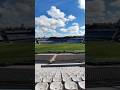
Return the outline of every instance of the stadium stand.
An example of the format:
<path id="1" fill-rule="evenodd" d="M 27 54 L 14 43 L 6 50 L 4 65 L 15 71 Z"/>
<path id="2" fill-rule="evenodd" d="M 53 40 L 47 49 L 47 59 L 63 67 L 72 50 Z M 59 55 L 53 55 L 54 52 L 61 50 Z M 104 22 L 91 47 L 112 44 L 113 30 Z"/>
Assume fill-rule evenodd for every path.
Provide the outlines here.
<path id="1" fill-rule="evenodd" d="M 120 73 L 119 70 L 120 72 L 120 67 L 118 66 L 107 66 L 109 67 L 105 66 L 107 67 L 103 66 L 102 67 L 100 66 L 96 67 L 86 67 L 86 88 L 91 87 L 109 87 L 116 86 L 120 86 L 120 79 L 119 75 L 120 77 Z"/>
<path id="2" fill-rule="evenodd" d="M 113 24 L 109 23 L 99 23 L 90 25 L 86 25 L 86 33 L 87 33 L 85 37 L 85 40 L 88 41 L 95 41 L 104 40 L 108 40 L 119 41 L 120 39 L 120 28 L 119 23 L 120 21 L 118 21 L 118 22 Z"/>
<path id="3" fill-rule="evenodd" d="M 6 42 L 15 41 L 31 41 L 32 40 L 33 42 L 34 36 L 34 28 L 32 27 L 28 27 L 26 28 L 22 26 L 22 27 L 8 28 L 4 28 L 0 29 L 0 41 Z"/>
<path id="4" fill-rule="evenodd" d="M 88 35 L 86 35 L 86 40 L 95 40 L 93 41 L 102 40 L 112 40 L 115 33 L 115 30 L 101 29 L 102 30 L 97 29 L 94 29 L 87 31 Z"/>
<path id="5" fill-rule="evenodd" d="M 38 67 L 36 64 L 35 74 L 36 72 L 35 77 L 35 81 L 36 85 L 35 86 L 35 90 L 85 90 L 85 69 L 86 68 L 77 66 L 75 67 L 57 67 L 37 68 Z"/>

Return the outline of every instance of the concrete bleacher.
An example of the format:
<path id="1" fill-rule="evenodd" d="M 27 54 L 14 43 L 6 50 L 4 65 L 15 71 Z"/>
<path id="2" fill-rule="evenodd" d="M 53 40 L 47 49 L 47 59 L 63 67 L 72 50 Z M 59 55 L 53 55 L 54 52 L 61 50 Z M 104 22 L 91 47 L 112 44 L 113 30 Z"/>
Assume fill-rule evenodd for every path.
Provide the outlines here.
<path id="1" fill-rule="evenodd" d="M 87 33 L 85 38 L 87 39 L 85 40 L 91 40 L 95 41 L 102 40 L 110 40 L 114 39 L 114 35 L 116 32 L 116 30 L 102 29 L 93 29 L 89 30 L 90 29 L 86 30 L 86 34 Z"/>
<path id="2" fill-rule="evenodd" d="M 44 68 L 40 68 L 40 66 L 41 65 L 37 64 L 35 66 L 36 70 L 35 68 L 35 81 L 36 85 L 35 86 L 35 90 L 85 90 L 85 69 L 86 68 L 77 66 L 75 67 L 54 67 Z"/>
<path id="3" fill-rule="evenodd" d="M 85 57 L 85 55 L 82 56 L 81 54 L 67 54 L 63 53 L 65 54 L 39 54 L 35 55 L 35 85 L 36 83 L 35 88 L 35 90 L 85 90 L 85 67 L 83 66 L 86 66 L 81 63 L 85 61 L 82 60 L 82 57 Z M 54 62 L 50 64 L 46 63 L 51 60 L 53 60 L 54 58 Z M 78 62 L 77 64 L 75 60 L 79 61 L 79 64 Z M 72 64 L 71 62 L 72 59 Z M 44 63 L 43 61 L 44 59 Z M 67 59 L 67 63 L 66 61 Z"/>
<path id="4" fill-rule="evenodd" d="M 91 87 L 109 87 L 116 86 L 120 86 L 120 73 L 119 70 L 120 72 L 120 67 L 118 66 L 95 66 L 97 67 L 91 66 L 86 66 L 86 88 Z"/>
<path id="5" fill-rule="evenodd" d="M 12 41 L 33 41 L 34 37 L 34 29 L 32 28 L 23 28 L 25 29 L 21 28 L 15 28 L 11 29 L 10 30 L 8 29 L 1 29 L 0 32 L 0 41 L 9 41 L 7 42 Z"/>
<path id="6" fill-rule="evenodd" d="M 116 23 L 110 24 L 112 23 L 95 23 L 91 25 L 87 24 L 86 27 L 86 36 L 85 37 L 86 41 L 93 41 L 106 40 L 109 41 L 107 40 L 118 41 L 120 40 L 120 28 L 118 24 Z"/>

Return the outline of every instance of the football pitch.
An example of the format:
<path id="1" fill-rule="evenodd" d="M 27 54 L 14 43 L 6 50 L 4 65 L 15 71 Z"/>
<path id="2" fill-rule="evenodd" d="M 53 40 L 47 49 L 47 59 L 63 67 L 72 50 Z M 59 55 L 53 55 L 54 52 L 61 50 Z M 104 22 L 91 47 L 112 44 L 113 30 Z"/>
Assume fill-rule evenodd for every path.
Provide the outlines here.
<path id="1" fill-rule="evenodd" d="M 82 43 L 66 43 L 50 44 L 36 44 L 32 45 L 29 43 L 1 43 L 0 46 L 0 65 L 5 64 L 13 64 L 20 63 L 25 64 L 30 63 L 34 63 L 34 53 L 36 54 L 40 54 L 59 53 L 79 53 L 83 52 L 84 54 L 86 51 L 86 57 L 89 59 L 86 59 L 86 62 L 89 63 L 101 63 L 101 62 L 106 64 L 109 63 L 120 63 L 120 44 L 119 42 L 115 42 L 109 41 L 111 42 L 103 41 L 101 42 L 88 42 L 86 45 Z M 31 59 L 32 57 L 33 59 Z M 32 49 L 34 50 L 31 50 Z"/>
<path id="2" fill-rule="evenodd" d="M 57 44 L 35 44 L 35 52 L 36 54 L 47 53 L 76 53 L 85 52 L 85 44 L 81 43 L 59 43 Z"/>
<path id="3" fill-rule="evenodd" d="M 88 60 L 87 58 L 86 61 L 87 63 L 98 64 L 102 63 L 103 64 L 120 64 L 120 43 L 119 42 L 109 41 L 95 41 L 91 42 L 87 42 L 85 49 L 85 50 L 87 53 Z"/>
<path id="4" fill-rule="evenodd" d="M 4 65 L 19 64 L 27 64 L 34 63 L 34 55 L 33 57 L 34 54 L 34 45 L 31 45 L 31 43 L 0 43 L 0 65 Z M 31 50 L 32 48 L 33 50 Z"/>

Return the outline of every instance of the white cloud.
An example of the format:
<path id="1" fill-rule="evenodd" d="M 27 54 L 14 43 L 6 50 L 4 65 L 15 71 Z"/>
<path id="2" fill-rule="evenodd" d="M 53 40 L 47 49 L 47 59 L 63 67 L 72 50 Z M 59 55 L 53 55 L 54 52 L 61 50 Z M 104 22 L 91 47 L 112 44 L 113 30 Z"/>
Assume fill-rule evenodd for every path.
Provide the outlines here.
<path id="1" fill-rule="evenodd" d="M 42 15 L 38 17 L 35 18 L 35 23 L 36 27 L 39 27 L 39 29 L 38 28 L 34 30 L 38 30 L 42 31 L 40 32 L 36 31 L 40 34 L 44 34 L 40 36 L 48 36 L 46 37 L 55 36 L 59 36 L 72 35 L 70 36 L 80 35 L 80 27 L 78 23 L 73 22 L 71 26 L 67 28 L 65 28 L 68 23 L 76 19 L 76 17 L 72 15 L 70 15 L 66 16 L 63 11 L 62 13 L 61 10 L 58 9 L 54 6 L 53 5 L 50 9 L 50 10 L 47 11 L 48 15 L 51 16 L 50 18 L 44 15 Z M 60 31 L 63 33 L 58 32 Z M 38 37 L 38 34 L 37 35 Z"/>
<path id="2" fill-rule="evenodd" d="M 48 16 L 49 14 L 52 18 L 59 19 L 63 19 L 64 21 L 65 14 L 64 13 L 59 10 L 61 9 L 58 9 L 54 6 L 53 5 L 49 11 L 48 12 Z"/>
<path id="3" fill-rule="evenodd" d="M 67 33 L 67 35 L 74 36 L 80 36 L 81 35 L 80 31 L 80 27 L 78 23 L 73 23 L 72 26 L 68 27 L 69 28 L 64 28 L 60 29 L 61 31 Z"/>
<path id="4" fill-rule="evenodd" d="M 68 30 L 72 32 L 78 31 L 80 29 L 79 26 L 80 25 L 73 25 L 69 27 Z"/>
<path id="5" fill-rule="evenodd" d="M 80 35 L 83 36 L 85 35 L 85 26 L 81 26 L 80 29 Z"/>
<path id="6" fill-rule="evenodd" d="M 76 17 L 72 15 L 69 15 L 68 17 L 68 21 L 72 21 L 76 19 Z"/>
<path id="7" fill-rule="evenodd" d="M 77 23 L 73 23 L 73 25 L 67 28 L 63 28 L 60 30 L 66 33 L 68 33 L 68 35 L 73 36 L 84 36 L 85 34 L 85 26 L 83 26 L 79 27 L 81 26 Z"/>
<path id="8" fill-rule="evenodd" d="M 64 28 L 61 28 L 60 31 L 65 32 L 65 33 L 69 31 L 68 30 Z"/>
<path id="9" fill-rule="evenodd" d="M 36 17 L 35 19 L 35 23 L 36 25 L 45 26 L 49 27 L 50 26 L 49 19 L 49 18 L 44 15 L 43 15 L 39 17 Z"/>
<path id="10" fill-rule="evenodd" d="M 35 24 L 41 26 L 42 27 L 46 27 L 51 29 L 55 29 L 60 27 L 64 27 L 65 26 L 65 22 L 61 19 L 59 19 L 49 18 L 44 15 L 43 15 L 39 17 L 36 17 L 35 20 Z"/>
<path id="11" fill-rule="evenodd" d="M 38 27 L 36 27 L 35 30 L 35 35 L 36 39 L 38 37 L 44 37 L 44 32 Z"/>
<path id="12" fill-rule="evenodd" d="M 54 30 L 58 28 L 63 27 L 65 26 L 66 22 L 71 21 L 73 21 L 76 17 L 72 15 L 70 15 L 67 17 L 66 15 L 66 18 L 64 12 L 62 12 L 54 6 L 53 5 L 50 9 L 50 10 L 47 11 L 48 15 L 52 16 L 51 17 L 51 18 L 46 17 L 48 16 L 42 15 L 40 17 L 36 17 L 35 20 L 35 24 L 41 26 L 42 27 L 43 26 L 51 29 L 55 29 Z"/>
<path id="13" fill-rule="evenodd" d="M 85 30 L 81 31 L 80 30 L 80 35 L 83 36 L 85 35 Z"/>
<path id="14" fill-rule="evenodd" d="M 58 27 L 64 27 L 66 22 L 62 21 L 64 20 L 59 19 L 57 20 L 58 24 L 57 22 Z"/>
<path id="15" fill-rule="evenodd" d="M 80 25 L 77 23 L 72 23 L 72 25 Z"/>
<path id="16" fill-rule="evenodd" d="M 85 0 L 78 0 L 79 8 L 85 10 Z"/>
<path id="17" fill-rule="evenodd" d="M 80 29 L 85 30 L 85 26 L 81 26 Z"/>

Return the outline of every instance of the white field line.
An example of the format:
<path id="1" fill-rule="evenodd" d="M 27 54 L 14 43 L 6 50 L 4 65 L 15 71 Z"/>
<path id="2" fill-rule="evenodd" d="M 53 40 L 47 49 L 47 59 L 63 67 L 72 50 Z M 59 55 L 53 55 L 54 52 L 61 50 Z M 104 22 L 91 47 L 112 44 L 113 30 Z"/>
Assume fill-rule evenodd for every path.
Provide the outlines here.
<path id="1" fill-rule="evenodd" d="M 54 62 L 57 56 L 57 54 L 56 54 L 50 59 L 50 63 Z"/>

